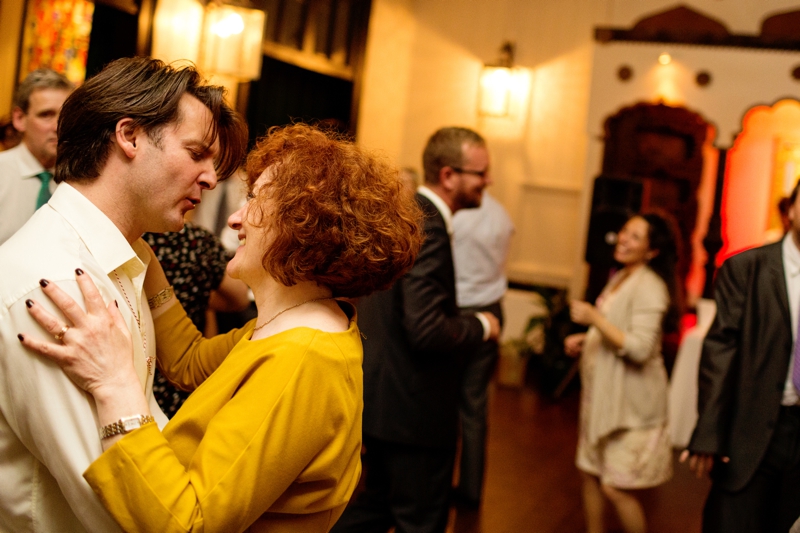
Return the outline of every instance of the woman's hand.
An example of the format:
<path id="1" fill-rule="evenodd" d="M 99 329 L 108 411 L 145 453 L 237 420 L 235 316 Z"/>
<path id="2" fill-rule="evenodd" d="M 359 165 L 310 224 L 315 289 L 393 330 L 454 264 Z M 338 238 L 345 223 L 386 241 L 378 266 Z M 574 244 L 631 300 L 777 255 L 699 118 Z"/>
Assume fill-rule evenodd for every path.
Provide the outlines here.
<path id="1" fill-rule="evenodd" d="M 138 379 L 133 364 L 133 352 L 131 335 L 114 301 L 107 307 L 90 277 L 77 268 L 77 282 L 84 297 L 86 312 L 67 294 L 54 283 L 42 280 L 42 290 L 58 307 L 70 322 L 65 323 L 32 300 L 25 301 L 33 318 L 60 343 L 35 339 L 29 334 L 20 334 L 19 338 L 23 345 L 56 362 L 79 387 L 96 397 L 112 395 L 115 391 L 129 386 L 135 381 L 138 388 Z"/>
<path id="2" fill-rule="evenodd" d="M 681 454 L 679 460 L 682 464 L 688 460 L 688 468 L 694 473 L 698 479 L 710 474 L 710 473 L 713 468 L 715 457 L 713 454 L 699 453 L 693 453 L 686 449 Z M 730 461 L 729 457 L 724 456 L 719 459 L 724 463 L 729 463 Z"/>
<path id="3" fill-rule="evenodd" d="M 573 357 L 577 357 L 581 355 L 583 348 L 584 341 L 587 333 L 576 333 L 570 335 L 565 338 L 564 343 L 564 347 L 566 355 Z"/>
<path id="4" fill-rule="evenodd" d="M 570 315 L 572 321 L 578 324 L 591 326 L 594 325 L 600 313 L 598 309 L 595 306 L 583 301 L 572 301 L 570 304 Z"/>

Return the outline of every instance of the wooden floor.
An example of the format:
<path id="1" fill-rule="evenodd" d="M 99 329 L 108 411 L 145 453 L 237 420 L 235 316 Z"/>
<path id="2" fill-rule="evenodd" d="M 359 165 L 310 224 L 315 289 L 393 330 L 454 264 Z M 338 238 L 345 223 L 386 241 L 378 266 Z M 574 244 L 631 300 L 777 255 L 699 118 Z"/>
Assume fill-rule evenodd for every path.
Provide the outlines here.
<path id="1" fill-rule="evenodd" d="M 533 388 L 511 389 L 492 386 L 491 394 L 487 473 L 483 505 L 479 511 L 451 510 L 449 533 L 568 533 L 585 531 L 580 492 L 580 476 L 573 463 L 577 438 L 577 419 L 579 392 L 575 386 L 556 402 L 539 394 Z M 699 533 L 702 508 L 710 482 L 693 478 L 687 468 L 676 460 L 674 477 L 670 482 L 649 492 L 647 508 L 650 531 L 654 533 Z M 609 531 L 620 531 L 613 517 L 608 517 Z"/>

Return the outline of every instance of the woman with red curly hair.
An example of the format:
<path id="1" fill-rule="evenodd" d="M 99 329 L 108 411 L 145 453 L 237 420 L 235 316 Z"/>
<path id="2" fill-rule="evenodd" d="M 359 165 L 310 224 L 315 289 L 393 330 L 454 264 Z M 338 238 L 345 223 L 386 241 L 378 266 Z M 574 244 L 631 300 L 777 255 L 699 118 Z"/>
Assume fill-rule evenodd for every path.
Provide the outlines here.
<path id="1" fill-rule="evenodd" d="M 38 305 L 30 305 L 33 316 L 64 343 L 45 343 L 25 336 L 22 343 L 56 361 L 96 402 L 104 452 L 83 474 L 124 531 L 287 532 L 327 532 L 337 521 L 360 478 L 362 391 L 362 348 L 353 305 L 339 298 L 355 298 L 386 287 L 411 267 L 421 243 L 420 212 L 392 167 L 354 145 L 302 124 L 271 130 L 247 159 L 248 203 L 229 218 L 229 225 L 239 232 L 240 245 L 227 270 L 252 288 L 259 315 L 241 329 L 210 339 L 203 339 L 171 292 L 157 261 L 152 261 L 145 284 L 155 324 L 159 368 L 175 385 L 194 392 L 162 432 L 153 422 L 131 358 L 131 340 L 114 305 L 107 311 L 89 277 L 76 273 L 86 301 L 86 314 L 51 282 L 43 289 L 73 323 L 65 326 Z"/>

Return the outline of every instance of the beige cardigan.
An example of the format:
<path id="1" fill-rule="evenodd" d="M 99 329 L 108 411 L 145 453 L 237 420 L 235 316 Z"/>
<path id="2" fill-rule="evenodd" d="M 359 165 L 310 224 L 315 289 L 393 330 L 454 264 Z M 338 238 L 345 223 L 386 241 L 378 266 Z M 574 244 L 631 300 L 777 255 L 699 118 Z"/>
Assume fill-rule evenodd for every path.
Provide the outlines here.
<path id="1" fill-rule="evenodd" d="M 663 280 L 647 266 L 638 269 L 627 278 L 620 281 L 621 272 L 614 276 L 604 290 L 604 294 L 620 283 L 605 315 L 608 320 L 625 333 L 624 346 L 618 350 L 612 347 L 594 326 L 589 329 L 584 345 L 584 354 L 592 350 L 596 351 L 594 377 L 589 407 L 588 440 L 593 443 L 619 429 L 655 427 L 666 422 L 667 412 L 667 377 L 661 354 L 662 321 L 669 304 L 668 290 Z"/>

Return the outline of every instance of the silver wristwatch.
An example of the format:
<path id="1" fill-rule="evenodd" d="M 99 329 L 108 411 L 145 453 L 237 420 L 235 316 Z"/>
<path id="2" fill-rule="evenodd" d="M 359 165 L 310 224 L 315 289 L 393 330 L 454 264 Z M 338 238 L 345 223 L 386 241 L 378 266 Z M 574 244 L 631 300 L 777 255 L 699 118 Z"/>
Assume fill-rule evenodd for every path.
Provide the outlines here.
<path id="1" fill-rule="evenodd" d="M 150 415 L 136 415 L 122 418 L 115 422 L 101 427 L 99 431 L 100 437 L 102 439 L 108 438 L 116 435 L 128 433 L 143 426 L 144 425 L 155 422 L 154 417 Z"/>

